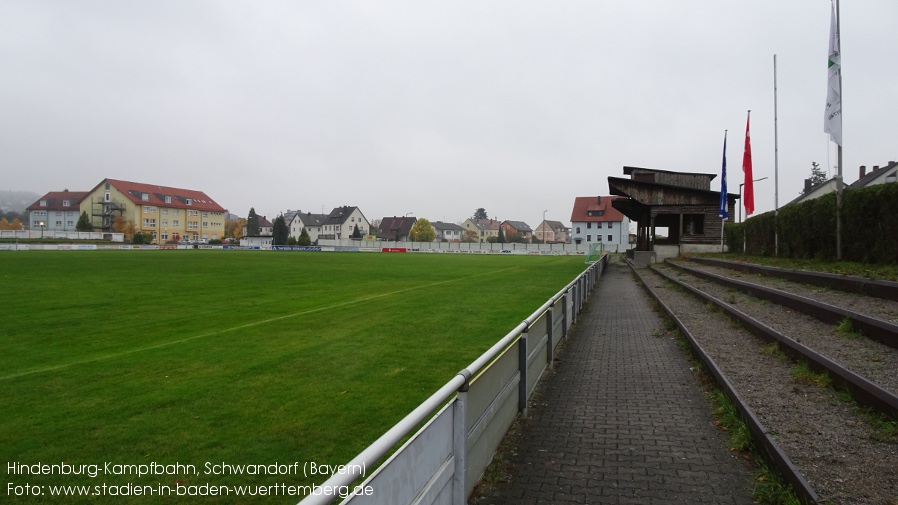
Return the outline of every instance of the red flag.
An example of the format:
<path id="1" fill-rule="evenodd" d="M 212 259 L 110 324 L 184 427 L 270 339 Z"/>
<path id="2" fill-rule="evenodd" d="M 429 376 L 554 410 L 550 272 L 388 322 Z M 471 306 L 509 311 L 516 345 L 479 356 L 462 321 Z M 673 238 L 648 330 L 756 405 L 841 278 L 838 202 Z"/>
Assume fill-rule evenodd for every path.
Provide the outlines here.
<path id="1" fill-rule="evenodd" d="M 749 126 L 750 120 L 750 111 L 748 111 L 748 117 L 746 127 L 743 161 L 744 181 L 744 188 L 743 203 L 747 216 L 752 214 L 754 210 L 753 180 L 750 139 L 750 130 Z"/>

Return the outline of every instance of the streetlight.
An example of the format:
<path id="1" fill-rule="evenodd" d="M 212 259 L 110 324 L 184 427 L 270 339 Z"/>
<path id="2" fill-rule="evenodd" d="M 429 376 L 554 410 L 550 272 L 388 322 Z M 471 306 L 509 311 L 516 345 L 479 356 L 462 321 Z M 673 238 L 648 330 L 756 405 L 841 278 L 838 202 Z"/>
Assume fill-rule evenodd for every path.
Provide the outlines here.
<path id="1" fill-rule="evenodd" d="M 743 183 L 739 184 L 739 196 L 740 202 L 742 199 L 742 195 L 743 187 L 746 183 Z M 742 222 L 742 207 L 745 205 L 740 205 L 739 208 L 739 222 Z M 751 182 L 756 182 L 764 180 L 768 178 L 769 177 L 765 177 L 757 179 L 755 179 Z"/>
<path id="2" fill-rule="evenodd" d="M 44 221 L 40 221 L 39 224 L 39 225 L 41 229 L 41 239 L 45 238 L 44 237 L 43 231 L 46 223 Z"/>

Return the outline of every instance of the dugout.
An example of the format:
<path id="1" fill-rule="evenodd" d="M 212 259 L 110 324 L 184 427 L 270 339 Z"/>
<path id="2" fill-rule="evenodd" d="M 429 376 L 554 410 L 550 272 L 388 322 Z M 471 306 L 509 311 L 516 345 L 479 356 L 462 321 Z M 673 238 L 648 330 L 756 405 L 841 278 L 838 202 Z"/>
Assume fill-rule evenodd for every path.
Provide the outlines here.
<path id="1" fill-rule="evenodd" d="M 657 262 L 684 254 L 700 252 L 721 252 L 723 220 L 719 217 L 720 201 L 720 192 L 711 190 L 711 185 L 717 174 L 678 172 L 626 166 L 622 170 L 629 178 L 608 177 L 610 195 L 626 197 L 613 200 L 612 206 L 637 224 L 636 246 L 627 253 L 631 259 L 641 258 L 640 263 Z M 739 195 L 727 193 L 727 209 L 730 216 L 734 216 L 736 201 Z"/>

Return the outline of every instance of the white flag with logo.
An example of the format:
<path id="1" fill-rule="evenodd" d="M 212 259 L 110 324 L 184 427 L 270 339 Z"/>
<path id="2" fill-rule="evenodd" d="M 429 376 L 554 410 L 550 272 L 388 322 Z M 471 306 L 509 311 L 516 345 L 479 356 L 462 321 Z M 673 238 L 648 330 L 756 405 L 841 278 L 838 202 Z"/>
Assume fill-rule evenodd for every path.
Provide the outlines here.
<path id="1" fill-rule="evenodd" d="M 842 113 L 840 75 L 841 71 L 840 52 L 840 37 L 834 4 L 832 8 L 828 68 L 828 89 L 826 103 L 824 126 L 824 132 L 829 133 L 831 140 L 840 146 L 842 145 Z"/>

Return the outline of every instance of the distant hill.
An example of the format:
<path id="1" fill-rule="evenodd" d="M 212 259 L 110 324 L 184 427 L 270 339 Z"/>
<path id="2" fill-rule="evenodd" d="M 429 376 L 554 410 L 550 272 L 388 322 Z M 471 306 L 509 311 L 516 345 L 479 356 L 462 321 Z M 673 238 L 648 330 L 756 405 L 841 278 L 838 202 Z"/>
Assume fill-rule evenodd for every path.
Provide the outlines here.
<path id="1" fill-rule="evenodd" d="M 32 192 L 22 191 L 18 191 L 0 190 L 0 210 L 4 213 L 23 213 L 27 207 L 39 199 L 41 195 Z"/>

